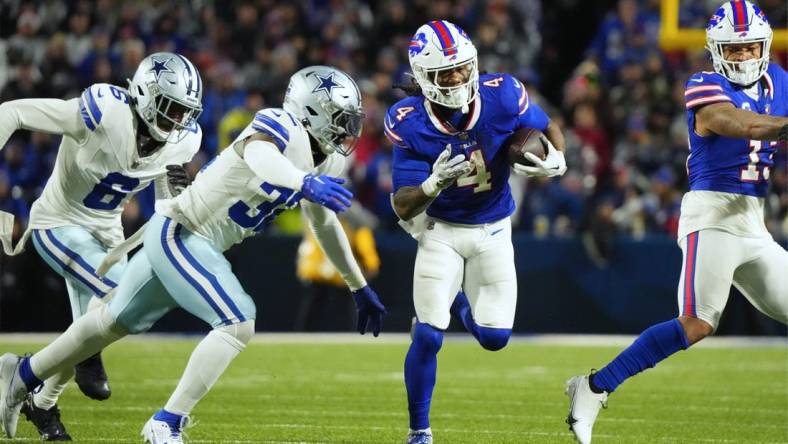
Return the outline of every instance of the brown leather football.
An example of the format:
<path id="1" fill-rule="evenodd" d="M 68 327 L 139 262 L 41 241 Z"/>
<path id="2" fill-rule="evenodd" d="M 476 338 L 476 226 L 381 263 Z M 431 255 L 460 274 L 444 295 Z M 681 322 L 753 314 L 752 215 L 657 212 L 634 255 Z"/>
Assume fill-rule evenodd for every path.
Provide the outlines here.
<path id="1" fill-rule="evenodd" d="M 544 160 L 547 155 L 547 150 L 539 139 L 542 134 L 539 130 L 528 128 L 521 128 L 513 133 L 504 143 L 508 150 L 508 160 L 510 165 L 517 163 L 529 166 L 534 164 L 524 156 L 524 153 L 529 152 Z"/>

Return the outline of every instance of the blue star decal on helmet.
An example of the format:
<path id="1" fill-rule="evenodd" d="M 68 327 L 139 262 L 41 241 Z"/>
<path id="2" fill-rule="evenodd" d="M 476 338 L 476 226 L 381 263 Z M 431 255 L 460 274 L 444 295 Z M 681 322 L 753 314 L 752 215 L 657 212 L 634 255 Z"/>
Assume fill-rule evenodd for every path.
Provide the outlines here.
<path id="1" fill-rule="evenodd" d="M 331 92 L 333 88 L 344 88 L 341 84 L 334 82 L 334 74 L 333 72 L 324 77 L 317 73 L 314 73 L 314 75 L 318 80 L 318 84 L 312 92 L 315 93 L 319 91 L 325 91 L 330 99 L 331 96 Z"/>
<path id="2" fill-rule="evenodd" d="M 173 59 L 169 58 L 165 60 L 161 60 L 153 59 L 152 58 L 153 66 L 148 72 L 153 72 L 156 78 L 157 83 L 158 82 L 161 74 L 167 72 L 172 73 L 176 73 L 166 65 Z"/>

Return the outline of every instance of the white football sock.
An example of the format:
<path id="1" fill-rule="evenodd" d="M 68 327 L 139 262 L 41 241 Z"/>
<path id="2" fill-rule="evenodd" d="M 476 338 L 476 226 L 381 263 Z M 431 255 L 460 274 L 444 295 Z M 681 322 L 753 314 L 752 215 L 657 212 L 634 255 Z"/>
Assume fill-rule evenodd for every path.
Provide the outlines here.
<path id="1" fill-rule="evenodd" d="M 35 406 L 42 409 L 48 410 L 56 404 L 59 397 L 65 388 L 68 382 L 74 375 L 73 367 L 67 367 L 46 380 L 43 386 L 39 392 L 33 394 L 33 398 Z"/>
<path id="2" fill-rule="evenodd" d="M 30 358 L 30 364 L 34 374 L 40 379 L 45 380 L 59 372 L 71 367 L 96 353 L 129 333 L 115 321 L 105 303 L 96 309 L 90 311 L 75 321 L 66 331 L 47 346 Z"/>
<path id="3" fill-rule="evenodd" d="M 187 417 L 191 411 L 200 399 L 205 396 L 231 362 L 245 347 L 254 330 L 253 321 L 247 321 L 242 323 L 214 329 L 197 345 L 176 388 L 164 408 L 168 412 Z"/>

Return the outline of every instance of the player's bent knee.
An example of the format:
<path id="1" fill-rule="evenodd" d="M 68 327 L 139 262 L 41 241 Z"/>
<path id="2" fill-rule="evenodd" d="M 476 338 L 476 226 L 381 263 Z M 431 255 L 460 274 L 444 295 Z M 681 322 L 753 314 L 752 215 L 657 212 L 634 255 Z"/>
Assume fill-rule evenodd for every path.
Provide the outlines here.
<path id="1" fill-rule="evenodd" d="M 221 337 L 224 340 L 239 349 L 243 349 L 255 333 L 254 320 L 249 320 L 243 322 L 226 325 L 215 328 L 211 333 L 215 333 Z"/>
<path id="2" fill-rule="evenodd" d="M 512 332 L 511 329 L 494 328 L 484 327 L 479 327 L 478 341 L 483 348 L 490 351 L 497 351 L 503 349 L 507 344 Z"/>
<path id="3" fill-rule="evenodd" d="M 426 351 L 433 353 L 437 353 L 442 346 L 443 336 L 443 332 L 428 324 L 424 323 L 417 323 L 414 328 L 413 333 L 413 341 L 416 343 Z"/>
<path id="4" fill-rule="evenodd" d="M 685 334 L 690 345 L 698 342 L 713 333 L 715 328 L 709 323 L 701 319 L 684 316 L 680 316 L 678 319 L 682 326 L 685 332 Z"/>

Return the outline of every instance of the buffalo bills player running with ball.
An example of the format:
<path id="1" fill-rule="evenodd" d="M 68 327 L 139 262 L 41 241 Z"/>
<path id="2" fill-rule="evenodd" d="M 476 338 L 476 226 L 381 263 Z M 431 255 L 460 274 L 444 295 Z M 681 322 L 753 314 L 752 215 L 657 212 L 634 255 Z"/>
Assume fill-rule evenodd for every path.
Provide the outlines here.
<path id="1" fill-rule="evenodd" d="M 107 84 L 95 84 L 86 89 L 79 98 L 69 100 L 47 99 L 24 99 L 0 104 L 0 148 L 15 130 L 25 129 L 63 135 L 53 173 L 39 198 L 33 205 L 28 229 L 15 249 L 11 247 L 12 214 L 0 212 L 0 237 L 6 254 L 19 254 L 31 234 L 36 250 L 51 267 L 65 278 L 74 320 L 102 303 L 103 298 L 114 289 L 122 273 L 124 264 L 117 264 L 102 278 L 94 271 L 110 249 L 123 242 L 121 215 L 124 205 L 131 196 L 155 181 L 157 198 L 168 198 L 188 184 L 182 164 L 189 162 L 201 145 L 201 131 L 195 120 L 201 111 L 202 83 L 194 65 L 182 56 L 171 53 L 155 53 L 141 61 L 128 90 Z M 91 398 L 102 400 L 111 396 L 98 348 L 95 355 L 50 377 L 39 392 L 27 399 L 23 412 L 35 424 L 43 440 L 71 440 L 62 424 L 56 403 L 68 380 L 76 373 L 76 381 L 82 391 Z"/>
<path id="2" fill-rule="evenodd" d="M 763 209 L 773 157 L 779 143 L 788 141 L 788 74 L 778 65 L 769 63 L 769 49 L 773 33 L 764 14 L 749 1 L 730 1 L 722 5 L 712 18 L 707 28 L 707 46 L 712 58 L 715 72 L 699 72 L 690 77 L 686 85 L 685 93 L 690 145 L 688 168 L 690 191 L 683 197 L 678 240 L 684 257 L 678 292 L 679 317 L 648 328 L 622 353 L 598 372 L 570 379 L 567 388 L 570 404 L 568 422 L 578 441 L 585 444 L 590 443 L 595 420 L 608 395 L 627 379 L 714 333 L 725 306 L 732 283 L 761 312 L 783 323 L 788 323 L 788 253 L 773 240 L 765 227 Z"/>
<path id="3" fill-rule="evenodd" d="M 485 349 L 498 351 L 507 344 L 513 324 L 517 294 L 510 219 L 514 206 L 508 182 L 510 170 L 504 141 L 516 130 L 525 127 L 544 130 L 549 153 L 544 161 L 532 155 L 533 166 L 515 165 L 515 172 L 532 176 L 561 176 L 566 170 L 563 152 L 564 139 L 559 128 L 536 104 L 530 103 L 524 86 L 509 74 L 486 74 L 479 77 L 476 49 L 465 32 L 449 21 L 430 21 L 418 29 L 409 46 L 409 59 L 417 87 L 411 87 L 413 95 L 393 105 L 385 118 L 385 133 L 394 145 L 393 175 L 394 185 L 393 205 L 404 226 L 419 240 L 414 273 L 414 303 L 417 317 L 412 329 L 412 342 L 405 360 L 405 379 L 410 417 L 409 444 L 433 443 L 428 414 L 436 378 L 437 356 L 452 312 L 460 317 L 463 323 Z M 456 295 L 461 287 L 467 295 Z"/>
<path id="4" fill-rule="evenodd" d="M 26 394 L 48 376 L 128 334 L 143 332 L 176 305 L 209 323 L 214 328 L 195 348 L 179 383 L 166 405 L 151 417 L 141 432 L 145 440 L 156 444 L 183 443 L 182 431 L 195 404 L 204 396 L 253 335 L 256 310 L 253 300 L 243 289 L 221 252 L 264 229 L 281 212 L 301 203 L 317 240 L 351 288 L 358 309 L 360 333 L 364 333 L 368 325 L 377 337 L 385 309 L 363 277 L 335 212 L 349 208 L 352 194 L 341 186 L 343 180 L 332 177 L 341 174 L 345 156 L 351 152 L 361 132 L 363 116 L 359 91 L 354 81 L 344 72 L 324 65 L 302 69 L 291 77 L 283 109 L 262 109 L 229 147 L 215 158 L 178 197 L 157 203 L 157 211 L 145 228 L 143 249 L 130 260 L 111 303 L 82 317 L 54 342 L 32 357 L 20 359 L 9 352 L 0 359 L 0 417 L 9 436 L 14 436 L 19 407 Z"/>

